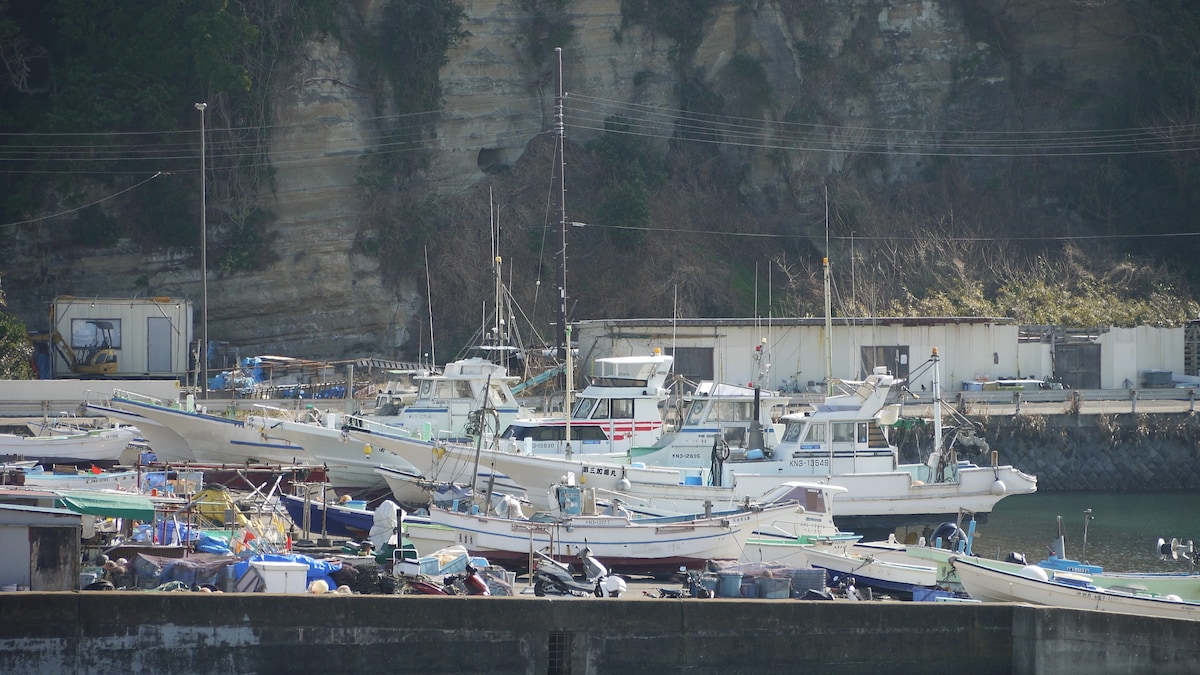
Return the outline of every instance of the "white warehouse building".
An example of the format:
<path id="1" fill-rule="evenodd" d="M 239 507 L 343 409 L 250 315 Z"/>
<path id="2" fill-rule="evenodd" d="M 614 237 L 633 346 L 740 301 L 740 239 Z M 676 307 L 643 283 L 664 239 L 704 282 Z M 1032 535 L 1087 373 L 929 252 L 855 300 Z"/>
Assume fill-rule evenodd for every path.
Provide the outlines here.
<path id="1" fill-rule="evenodd" d="M 826 376 L 827 360 L 833 379 L 860 380 L 875 366 L 883 364 L 915 390 L 932 386 L 932 370 L 924 367 L 936 347 L 940 358 L 940 375 L 944 392 L 973 387 L 973 383 L 1001 380 L 1053 380 L 1075 389 L 1114 389 L 1140 387 L 1161 380 L 1152 374 L 1184 374 L 1185 329 L 1148 327 L 1095 329 L 1084 331 L 1022 326 L 1007 318 L 966 317 L 920 318 L 834 318 L 827 351 L 824 318 L 758 319 L 617 319 L 580 321 L 572 324 L 583 374 L 591 374 L 591 363 L 597 358 L 651 353 L 656 348 L 675 356 L 674 374 L 692 381 L 708 380 L 759 385 L 784 392 L 817 391 Z"/>

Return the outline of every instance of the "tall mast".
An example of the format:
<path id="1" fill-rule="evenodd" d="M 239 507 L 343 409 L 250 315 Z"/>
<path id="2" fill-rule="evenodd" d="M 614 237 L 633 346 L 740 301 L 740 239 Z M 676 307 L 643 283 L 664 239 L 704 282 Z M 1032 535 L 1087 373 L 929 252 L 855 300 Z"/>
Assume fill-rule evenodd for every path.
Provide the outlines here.
<path id="1" fill-rule="evenodd" d="M 560 252 L 560 302 L 557 327 L 558 356 L 565 361 L 570 345 L 566 344 L 567 298 L 567 224 L 565 201 L 565 160 L 564 156 L 565 130 L 563 107 L 564 103 L 562 61 L 562 47 L 555 47 L 558 60 L 558 89 L 556 99 L 555 127 L 557 139 L 557 153 L 559 162 L 560 216 L 561 247 Z"/>
<path id="2" fill-rule="evenodd" d="M 565 201 L 565 136 L 562 48 L 557 46 L 555 50 L 558 60 L 558 84 L 555 123 L 559 164 L 561 249 L 560 254 L 560 303 L 557 330 L 559 358 L 563 359 L 565 366 L 564 382 L 565 442 L 566 456 L 571 457 L 571 425 L 573 370 L 569 328 L 567 324 L 567 221 Z"/>
<path id="3" fill-rule="evenodd" d="M 823 259 L 824 285 L 825 333 L 824 339 L 825 343 L 826 369 L 826 396 L 831 396 L 833 392 L 832 377 L 832 328 L 831 275 L 829 261 L 829 230 L 828 207 L 828 190 L 825 186 L 825 234 L 826 254 Z"/>

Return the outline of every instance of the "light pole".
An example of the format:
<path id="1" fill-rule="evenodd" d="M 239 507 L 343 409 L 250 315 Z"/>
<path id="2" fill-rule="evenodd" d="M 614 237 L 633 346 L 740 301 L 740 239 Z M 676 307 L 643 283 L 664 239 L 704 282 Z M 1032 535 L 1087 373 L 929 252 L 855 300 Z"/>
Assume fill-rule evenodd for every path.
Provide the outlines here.
<path id="1" fill-rule="evenodd" d="M 201 398 L 207 399 L 208 383 L 208 319 L 207 304 L 206 215 L 206 172 L 205 149 L 205 111 L 208 105 L 204 102 L 195 103 L 195 107 L 200 113 L 201 144 L 200 149 L 201 173 L 201 269 L 202 291 L 202 342 L 200 352 Z"/>

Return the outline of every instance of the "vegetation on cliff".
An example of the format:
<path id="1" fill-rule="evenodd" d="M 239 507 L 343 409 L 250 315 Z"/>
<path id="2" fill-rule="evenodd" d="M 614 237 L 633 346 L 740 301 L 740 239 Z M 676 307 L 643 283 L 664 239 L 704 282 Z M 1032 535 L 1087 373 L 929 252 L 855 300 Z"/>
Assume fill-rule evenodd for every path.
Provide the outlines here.
<path id="1" fill-rule="evenodd" d="M 1023 61 L 1036 3 L 957 0 L 937 7 L 968 34 L 950 70 L 941 119 L 915 121 L 910 129 L 882 129 L 879 90 L 893 79 L 878 18 L 865 12 L 845 20 L 845 49 L 829 47 L 833 10 L 802 3 L 623 0 L 617 41 L 630 39 L 635 27 L 670 43 L 670 74 L 647 74 L 628 83 L 636 94 L 651 75 L 672 81 L 674 123 L 659 129 L 628 113 L 605 114 L 605 133 L 585 144 L 568 143 L 569 216 L 569 236 L 571 317 L 817 315 L 823 312 L 821 260 L 828 257 L 835 272 L 838 315 L 1002 315 L 1033 324 L 1178 324 L 1198 317 L 1195 206 L 1200 189 L 1195 112 L 1200 104 L 1200 5 L 1179 0 L 1132 0 L 1121 10 L 1132 28 L 1122 88 L 1105 92 L 1074 83 L 1063 60 Z M 387 1 L 369 21 L 353 6 L 325 0 L 182 0 L 148 6 L 66 0 L 31 3 L 0 0 L 0 43 L 7 76 L 0 79 L 0 222 L 8 224 L 0 252 L 46 282 L 54 273 L 42 264 L 51 247 L 101 251 L 122 239 L 148 251 L 196 247 L 198 114 L 192 102 L 208 102 L 210 261 L 226 275 L 269 264 L 272 215 L 259 207 L 272 185 L 265 144 L 272 127 L 272 73 L 314 37 L 341 41 L 355 56 L 360 86 L 374 93 L 379 117 L 364 122 L 378 141 L 357 169 L 363 199 L 357 250 L 379 258 L 384 275 L 397 288 L 424 271 L 425 251 L 438 275 L 430 283 L 440 339 L 460 345 L 478 325 L 478 308 L 492 295 L 492 245 L 504 256 L 512 291 L 543 331 L 556 310 L 557 203 L 548 185 L 556 178 L 551 135 L 536 136 L 515 165 L 487 165 L 487 180 L 467 195 L 445 196 L 424 180 L 443 107 L 440 74 L 455 47 L 471 44 L 465 7 L 452 0 Z M 514 67 L 526 74 L 532 94 L 549 100 L 554 48 L 580 39 L 572 0 L 518 0 L 521 34 L 512 42 Z M 718 65 L 701 61 L 707 35 L 722 12 L 752 19 L 775 12 L 787 26 L 788 54 L 743 50 Z M 1102 129 L 1121 136 L 1122 150 L 1078 145 L 1065 152 L 957 148 L 956 137 L 980 144 L 986 133 L 1025 139 L 1042 130 Z M 1042 9 L 1090 20 L 1088 3 L 1049 3 Z M 483 235 L 493 200 L 503 215 L 498 243 Z M 908 154 L 898 149 L 929 126 L 940 136 Z M 780 69 L 802 71 L 796 91 L 778 87 Z M 791 141 L 803 137 L 838 141 L 836 153 Z M 1130 149 L 1135 135 L 1154 151 Z M 118 201 L 103 199 L 137 185 Z"/>

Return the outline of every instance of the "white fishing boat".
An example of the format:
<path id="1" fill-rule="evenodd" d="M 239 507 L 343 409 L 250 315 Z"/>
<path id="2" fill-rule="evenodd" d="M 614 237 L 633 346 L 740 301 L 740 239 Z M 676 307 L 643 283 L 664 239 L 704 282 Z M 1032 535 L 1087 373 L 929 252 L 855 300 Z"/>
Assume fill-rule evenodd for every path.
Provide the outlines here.
<path id="1" fill-rule="evenodd" d="M 105 490 L 136 491 L 139 486 L 140 475 L 136 470 L 117 471 L 81 470 L 66 472 L 45 470 L 39 465 L 22 471 L 25 487 L 55 490 L 65 489 L 70 490 Z"/>
<path id="2" fill-rule="evenodd" d="M 779 422 L 785 415 L 791 402 L 789 397 L 747 386 L 704 381 L 682 399 L 682 416 L 677 427 L 667 432 L 652 445 L 632 447 L 629 461 L 649 465 L 700 468 L 713 466 L 714 459 L 725 461 L 743 459 L 752 451 L 771 452 L 780 442 L 785 426 Z"/>
<path id="3" fill-rule="evenodd" d="M 301 446 L 320 463 L 328 467 L 328 480 L 339 494 L 365 493 L 386 487 L 383 476 L 375 471 L 380 467 L 391 469 L 391 475 L 421 478 L 410 463 L 393 453 L 375 449 L 368 443 L 352 439 L 342 430 L 342 422 L 365 429 L 384 428 L 390 433 L 420 439 L 437 439 L 444 442 L 464 439 L 484 431 L 479 427 L 485 423 L 495 431 L 527 411 L 517 402 L 509 387 L 517 378 L 508 375 L 504 367 L 478 357 L 448 363 L 441 374 L 423 373 L 413 376 L 417 386 L 416 400 L 393 415 L 344 417 L 334 411 L 319 412 L 311 406 L 299 420 L 291 419 L 288 412 L 256 404 L 246 419 L 246 425 L 258 429 L 264 438 L 275 439 Z M 421 491 L 406 486 L 394 494 L 404 504 L 418 503 Z M 490 420 L 471 414 L 479 410 L 489 410 Z"/>
<path id="4" fill-rule="evenodd" d="M 400 457 L 382 450 L 376 451 L 369 445 L 351 439 L 341 428 L 338 415 L 327 411 L 315 419 L 310 416 L 298 421 L 288 419 L 282 411 L 257 404 L 246 420 L 246 425 L 258 430 L 264 438 L 286 442 L 302 447 L 319 463 L 326 467 L 326 478 L 338 495 L 364 495 L 386 488 L 387 484 L 375 469 L 382 466 L 390 468 L 401 474 L 419 477 L 411 465 Z"/>
<path id="5" fill-rule="evenodd" d="M 144 439 L 159 461 L 172 463 L 187 462 L 195 462 L 196 458 L 188 442 L 174 430 L 132 409 L 128 410 L 115 407 L 107 400 L 94 400 L 90 398 L 83 403 L 90 412 L 103 415 L 113 420 L 119 420 L 138 428 L 138 436 Z"/>
<path id="6" fill-rule="evenodd" d="M 1091 576 L 1077 573 L 1049 570 L 1036 565 L 1023 566 L 1017 571 L 998 569 L 988 561 L 967 557 L 953 557 L 951 562 L 965 590 L 972 598 L 985 602 L 1022 602 L 1046 606 L 1137 614 L 1166 618 L 1200 620 L 1200 603 L 1183 600 L 1175 594 L 1159 595 L 1147 592 L 1135 585 L 1099 587 L 1094 584 Z"/>
<path id="7" fill-rule="evenodd" d="M 444 527 L 455 538 L 444 545 L 460 544 L 474 554 L 485 556 L 491 561 L 515 565 L 527 565 L 532 551 L 545 551 L 553 555 L 571 556 L 584 546 L 611 568 L 628 573 L 674 573 L 681 566 L 697 567 L 709 560 L 735 560 L 742 557 L 746 541 L 760 524 L 777 520 L 795 511 L 795 503 L 742 510 L 667 517 L 634 518 L 629 515 L 613 515 L 591 511 L 578 501 L 578 511 L 553 514 L 536 514 L 527 520 L 438 508 L 431 508 L 429 519 L 433 525 Z"/>
<path id="8" fill-rule="evenodd" d="M 1003 561 L 977 557 L 972 550 L 977 528 L 973 520 L 958 523 L 948 522 L 934 529 L 932 541 L 920 541 L 914 545 L 903 545 L 893 541 L 859 542 L 851 549 L 854 554 L 891 562 L 937 566 L 938 586 L 954 591 L 964 590 L 956 569 L 950 562 L 955 558 L 968 558 L 989 569 L 1018 574 L 1029 564 L 1022 553 L 1012 551 Z M 1034 563 L 1048 574 L 1084 574 L 1097 588 L 1162 596 L 1172 595 L 1188 601 L 1200 602 L 1200 576 L 1193 567 L 1191 573 L 1149 572 L 1107 572 L 1100 566 L 1065 556 L 1065 538 L 1059 516 L 1059 536 L 1049 547 L 1049 556 Z M 1164 558 L 1183 556 L 1190 564 L 1194 564 L 1193 548 L 1190 542 L 1182 544 L 1175 540 L 1167 542 L 1160 539 L 1156 547 L 1157 553 Z M 1083 541 L 1086 552 L 1088 510 L 1086 514 Z"/>
<path id="9" fill-rule="evenodd" d="M 778 503 L 793 501 L 797 504 L 793 513 L 777 520 L 762 522 L 747 541 L 742 560 L 746 562 L 776 562 L 795 567 L 809 567 L 807 553 L 816 547 L 838 554 L 847 554 L 852 546 L 862 538 L 859 534 L 840 531 L 833 521 L 833 505 L 836 496 L 846 492 L 843 488 L 821 484 L 792 481 L 783 484 L 763 497 L 764 503 Z"/>
<path id="10" fill-rule="evenodd" d="M 0 435 L 0 456 L 17 456 L 47 464 L 74 464 L 88 462 L 110 466 L 118 461 L 122 453 L 136 435 L 133 429 L 114 427 L 86 431 L 82 430 L 41 436 L 22 436 L 11 434 Z"/>
<path id="11" fill-rule="evenodd" d="M 394 467 L 381 464 L 375 467 L 376 474 L 385 482 L 394 498 L 400 504 L 419 507 L 427 505 L 433 501 L 435 495 L 451 486 L 460 486 L 469 485 L 469 475 L 465 476 L 467 483 L 457 482 L 435 481 L 424 477 L 419 471 Z M 480 466 L 476 472 L 477 478 L 476 483 L 481 491 L 487 490 L 489 486 L 494 493 L 511 495 L 524 498 L 526 489 L 502 474 L 493 474 L 488 467 Z"/>
<path id="12" fill-rule="evenodd" d="M 475 357 L 448 362 L 441 373 L 427 373 L 414 376 L 417 387 L 416 399 L 394 415 L 384 417 L 364 416 L 347 416 L 346 425 L 384 423 L 416 439 L 437 439 L 445 442 L 470 441 L 479 434 L 498 433 L 514 420 L 532 414 L 517 401 L 509 387 L 520 379 L 508 374 L 505 367 L 482 358 Z M 486 416 L 479 414 L 483 410 L 488 411 Z"/>
<path id="13" fill-rule="evenodd" d="M 191 451 L 192 461 L 216 464 L 285 464 L 289 465 L 318 464 L 314 457 L 301 446 L 286 440 L 265 438 L 260 428 L 249 426 L 236 409 L 226 416 L 207 413 L 190 398 L 182 405 L 176 401 L 165 401 L 123 390 L 114 390 L 108 407 L 136 415 L 168 429 L 181 439 Z M 153 436 L 152 426 L 139 424 L 139 428 L 151 443 L 151 447 L 158 453 Z M 173 438 L 164 433 L 167 439 Z"/>
<path id="14" fill-rule="evenodd" d="M 666 382 L 674 357 L 657 353 L 647 356 L 596 358 L 590 384 L 578 395 L 568 417 L 519 419 L 510 423 L 501 436 L 501 448 L 518 453 L 558 456 L 591 455 L 613 455 L 625 457 L 634 446 L 649 445 L 659 440 L 664 433 L 663 406 L 669 397 Z"/>

